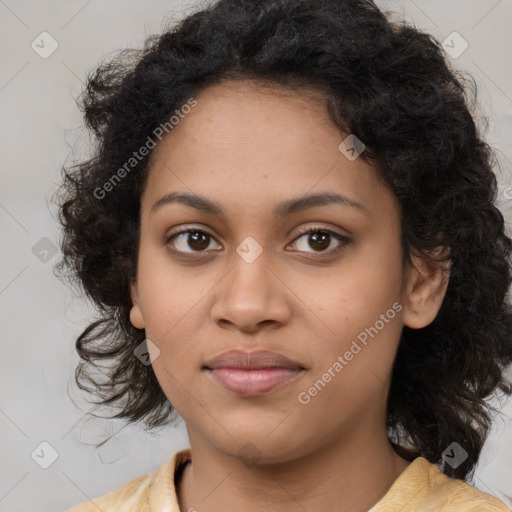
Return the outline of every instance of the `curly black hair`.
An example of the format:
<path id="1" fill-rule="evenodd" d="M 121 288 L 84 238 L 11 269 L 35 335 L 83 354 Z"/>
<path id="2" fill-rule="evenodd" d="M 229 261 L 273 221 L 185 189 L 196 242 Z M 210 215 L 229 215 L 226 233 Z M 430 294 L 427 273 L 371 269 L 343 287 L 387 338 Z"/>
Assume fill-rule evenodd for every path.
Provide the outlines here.
<path id="1" fill-rule="evenodd" d="M 493 419 L 487 397 L 499 390 L 510 396 L 512 389 L 503 372 L 512 361 L 512 313 L 507 296 L 512 278 L 510 260 L 512 241 L 506 234 L 503 216 L 496 207 L 497 181 L 493 170 L 498 160 L 475 124 L 476 85 L 469 75 L 453 70 L 446 61 L 441 44 L 431 36 L 402 21 L 394 21 L 369 0 L 221 0 L 187 16 L 161 34 L 147 38 L 143 48 L 122 50 L 87 76 L 87 85 L 79 102 L 87 126 L 97 139 L 93 158 L 63 169 L 63 182 L 59 190 L 59 221 L 63 227 L 61 242 L 62 258 L 54 268 L 80 286 L 99 309 L 100 318 L 91 323 L 75 341 L 81 359 L 74 375 L 79 387 L 100 397 L 100 404 L 121 407 L 115 417 L 144 422 L 149 429 L 167 423 L 175 411 L 160 387 L 151 365 L 142 365 L 133 352 L 145 339 L 145 332 L 131 326 L 129 315 L 132 304 L 129 286 L 136 277 L 140 199 L 146 179 L 151 150 L 126 170 L 126 163 L 154 132 L 201 90 L 225 80 L 247 79 L 277 84 L 297 90 L 312 88 L 323 92 L 330 117 L 342 132 L 356 135 L 367 147 L 360 157 L 373 164 L 400 203 L 404 262 L 412 263 L 412 253 L 441 265 L 450 264 L 449 284 L 440 310 L 433 323 L 421 329 L 403 328 L 394 365 L 387 406 L 387 429 L 396 451 L 409 460 L 419 456 L 441 465 L 445 448 L 457 441 L 469 455 L 457 469 L 444 464 L 444 474 L 463 479 L 473 474 Z M 111 362 L 99 372 L 104 378 L 97 381 L 92 373 L 103 359 Z M 124 166 L 123 179 L 111 179 Z M 108 182 L 108 199 L 101 199 Z M 436 257 L 438 247 L 449 249 Z"/>

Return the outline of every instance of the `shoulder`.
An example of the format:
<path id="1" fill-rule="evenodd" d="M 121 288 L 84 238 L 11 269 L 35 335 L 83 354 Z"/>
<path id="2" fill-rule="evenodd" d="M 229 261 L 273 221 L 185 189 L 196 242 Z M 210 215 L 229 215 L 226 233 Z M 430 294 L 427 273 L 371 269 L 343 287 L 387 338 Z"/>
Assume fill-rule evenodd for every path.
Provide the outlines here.
<path id="1" fill-rule="evenodd" d="M 383 498 L 368 512 L 394 512 L 398 509 L 402 512 L 512 512 L 510 507 L 497 498 L 472 486 L 464 480 L 452 478 L 446 475 L 434 464 L 422 457 L 418 457 L 410 464 L 394 483 Z"/>
<path id="2" fill-rule="evenodd" d="M 498 498 L 474 487 L 465 481 L 460 479 L 451 478 L 444 474 L 434 465 L 435 470 L 439 473 L 434 481 L 435 486 L 434 489 L 438 489 L 439 496 L 446 496 L 446 506 L 441 510 L 448 512 L 454 511 L 475 512 L 512 512 L 511 508 Z"/>
<path id="3" fill-rule="evenodd" d="M 84 502 L 66 511 L 67 512 L 103 512 L 151 512 L 156 504 L 167 507 L 170 512 L 178 512 L 174 483 L 174 475 L 177 468 L 190 457 L 190 449 L 185 449 L 177 452 L 155 471 L 135 478 L 123 485 L 113 490 Z"/>
<path id="4" fill-rule="evenodd" d="M 496 497 L 483 491 L 477 489 L 466 483 L 464 483 L 465 487 L 460 489 L 453 495 L 450 504 L 451 506 L 450 511 L 463 510 L 467 512 L 512 512 L 512 509 L 502 501 Z"/>
<path id="5" fill-rule="evenodd" d="M 70 509 L 66 512 L 96 512 L 99 510 L 106 512 L 112 511 L 121 512 L 137 510 L 141 502 L 147 501 L 147 495 L 151 482 L 154 478 L 154 473 L 150 473 L 136 478 L 121 486 L 100 496 L 93 498 Z"/>

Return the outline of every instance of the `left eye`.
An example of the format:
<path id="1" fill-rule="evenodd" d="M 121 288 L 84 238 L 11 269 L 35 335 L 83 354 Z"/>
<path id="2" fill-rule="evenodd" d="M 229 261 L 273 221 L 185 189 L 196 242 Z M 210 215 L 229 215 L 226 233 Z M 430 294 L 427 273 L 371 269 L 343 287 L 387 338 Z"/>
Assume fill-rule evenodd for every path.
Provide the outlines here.
<path id="1" fill-rule="evenodd" d="M 306 246 L 313 247 L 313 252 L 338 252 L 342 247 L 348 243 L 348 239 L 346 237 L 327 229 L 312 227 L 302 232 L 295 240 L 298 240 L 304 238 L 305 240 L 303 245 Z M 330 246 L 333 241 L 333 238 L 339 242 L 335 249 L 325 250 Z M 296 241 L 293 244 L 299 245 Z"/>
<path id="2" fill-rule="evenodd" d="M 301 232 L 294 240 L 292 245 L 301 246 L 299 242 L 303 239 L 301 252 L 337 252 L 350 241 L 346 237 L 327 229 L 313 227 Z M 177 233 L 165 239 L 166 244 L 172 243 L 175 248 L 173 251 L 180 253 L 192 253 L 203 252 L 209 249 L 212 241 L 215 240 L 212 235 L 202 230 L 194 229 L 189 229 Z M 338 245 L 334 249 L 330 247 L 334 241 L 338 241 Z M 308 247 L 313 249 L 313 251 L 307 251 Z M 306 241 L 308 236 L 312 242 Z"/>

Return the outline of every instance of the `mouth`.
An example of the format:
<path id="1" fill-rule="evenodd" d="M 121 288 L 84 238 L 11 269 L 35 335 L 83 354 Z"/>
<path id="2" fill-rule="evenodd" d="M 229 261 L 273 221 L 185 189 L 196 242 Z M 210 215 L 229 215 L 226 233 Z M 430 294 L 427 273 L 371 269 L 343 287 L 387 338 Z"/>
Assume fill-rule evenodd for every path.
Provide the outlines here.
<path id="1" fill-rule="evenodd" d="M 215 382 L 232 392 L 244 396 L 254 396 L 267 393 L 294 380 L 305 372 L 306 368 L 278 353 L 267 351 L 248 352 L 243 350 L 233 350 L 222 354 L 216 358 L 207 362 L 202 368 L 212 377 Z"/>
<path id="2" fill-rule="evenodd" d="M 269 369 L 247 370 L 225 368 L 223 369 L 207 370 L 212 376 L 214 380 L 230 391 L 243 396 L 254 396 L 267 393 L 293 380 L 306 370 L 295 370 L 280 368 Z"/>

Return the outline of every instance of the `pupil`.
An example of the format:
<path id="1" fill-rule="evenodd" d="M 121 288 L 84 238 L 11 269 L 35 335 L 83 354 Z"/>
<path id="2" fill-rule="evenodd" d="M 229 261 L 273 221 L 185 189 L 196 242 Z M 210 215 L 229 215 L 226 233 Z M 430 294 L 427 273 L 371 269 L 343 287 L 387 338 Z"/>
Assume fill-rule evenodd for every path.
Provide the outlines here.
<path id="1" fill-rule="evenodd" d="M 194 232 L 190 235 L 193 241 L 191 245 L 189 244 L 191 248 L 195 249 L 196 248 L 200 248 L 198 249 L 204 248 L 204 243 L 206 239 L 206 234 L 198 232 Z M 196 245 L 196 247 L 192 247 L 194 246 L 192 244 Z M 202 241 L 197 239 L 201 239 L 202 237 Z M 206 244 L 207 248 L 208 244 Z"/>
<path id="2" fill-rule="evenodd" d="M 315 233 L 311 235 L 314 239 L 317 250 L 318 248 L 323 249 L 329 246 L 329 243 L 325 244 L 325 241 L 330 235 L 326 233 L 321 234 L 319 233 Z M 322 240 L 318 240 L 319 236 Z M 320 245 L 317 243 L 320 242 Z M 321 245 L 322 243 L 323 241 L 323 245 Z"/>

